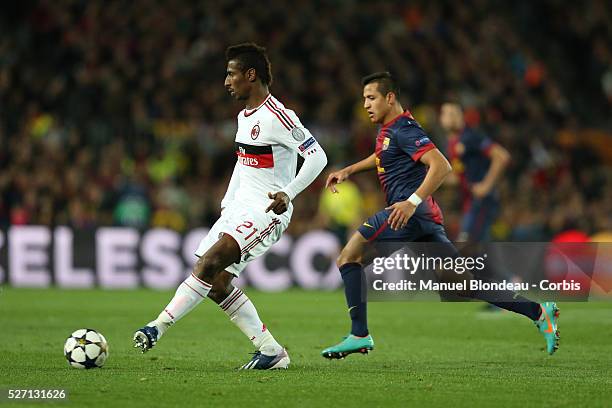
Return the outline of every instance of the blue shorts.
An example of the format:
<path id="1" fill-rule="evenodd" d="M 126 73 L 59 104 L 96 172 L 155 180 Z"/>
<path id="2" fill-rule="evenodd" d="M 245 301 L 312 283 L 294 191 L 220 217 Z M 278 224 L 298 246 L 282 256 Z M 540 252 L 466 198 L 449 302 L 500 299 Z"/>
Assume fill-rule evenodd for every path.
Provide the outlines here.
<path id="1" fill-rule="evenodd" d="M 490 196 L 482 199 L 474 200 L 470 203 L 468 208 L 464 213 L 461 228 L 461 232 L 460 236 L 462 241 L 477 242 L 485 242 L 490 240 L 490 233 L 492 225 L 496 221 L 499 211 L 499 201 L 495 198 Z"/>
<path id="2" fill-rule="evenodd" d="M 433 221 L 424 219 L 416 216 L 411 217 L 405 227 L 398 230 L 391 229 L 387 221 L 391 211 L 386 209 L 378 212 L 369 218 L 358 229 L 361 235 L 369 241 L 418 242 L 439 242 L 450 243 L 443 225 L 437 223 Z"/>

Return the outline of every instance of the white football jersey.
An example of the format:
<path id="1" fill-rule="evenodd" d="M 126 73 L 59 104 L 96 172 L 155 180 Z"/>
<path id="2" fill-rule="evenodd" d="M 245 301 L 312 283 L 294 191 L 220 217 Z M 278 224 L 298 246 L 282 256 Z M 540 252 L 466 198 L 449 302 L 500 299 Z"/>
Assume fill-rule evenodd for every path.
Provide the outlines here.
<path id="1" fill-rule="evenodd" d="M 321 150 L 311 133 L 303 126 L 295 113 L 287 108 L 270 94 L 260 106 L 251 110 L 244 109 L 238 115 L 238 128 L 235 141 L 236 146 L 237 162 L 227 193 L 222 203 L 222 208 L 232 201 L 249 205 L 261 206 L 264 210 L 272 201 L 268 198 L 268 192 L 274 193 L 282 190 L 293 199 L 298 192 L 292 192 L 283 190 L 295 177 L 297 165 L 297 155 L 307 156 Z M 290 217 L 293 208 L 290 203 L 288 213 Z"/>

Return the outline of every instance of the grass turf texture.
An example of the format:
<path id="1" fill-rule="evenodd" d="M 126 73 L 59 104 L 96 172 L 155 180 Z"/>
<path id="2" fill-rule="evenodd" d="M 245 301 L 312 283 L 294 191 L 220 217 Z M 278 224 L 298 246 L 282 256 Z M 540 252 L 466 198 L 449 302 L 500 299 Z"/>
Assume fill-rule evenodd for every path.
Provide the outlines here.
<path id="1" fill-rule="evenodd" d="M 239 372 L 234 369 L 250 359 L 251 344 L 212 302 L 206 301 L 169 331 L 153 350 L 144 355 L 132 348 L 131 333 L 155 316 L 171 297 L 172 292 L 138 291 L 102 291 L 28 290 L 3 287 L 0 293 L 0 388 L 63 388 L 69 391 L 68 401 L 56 404 L 63 406 L 150 406 L 313 406 L 357 404 L 361 406 L 546 406 L 563 407 L 612 405 L 612 303 L 560 303 L 561 348 L 552 358 L 544 352 L 544 340 L 529 320 L 510 313 L 482 314 L 480 303 L 370 303 L 370 326 L 377 348 L 367 356 L 355 354 L 344 360 L 327 361 L 320 356 L 320 350 L 338 341 L 348 330 L 348 319 L 342 293 L 293 291 L 272 294 L 247 291 L 274 336 L 288 348 L 292 362 L 289 370 L 270 372 Z M 62 353 L 64 339 L 74 330 L 87 327 L 97 329 L 107 337 L 111 356 L 103 369 L 79 370 L 69 367 Z M 12 405 L 21 407 L 50 405 L 20 401 Z M 0 407 L 12 404 L 0 401 Z"/>

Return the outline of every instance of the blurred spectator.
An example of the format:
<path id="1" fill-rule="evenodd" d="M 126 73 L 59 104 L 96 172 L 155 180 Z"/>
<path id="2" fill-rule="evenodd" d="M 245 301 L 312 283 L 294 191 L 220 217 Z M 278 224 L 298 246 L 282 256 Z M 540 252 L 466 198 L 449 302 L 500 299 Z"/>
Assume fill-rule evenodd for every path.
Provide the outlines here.
<path id="1" fill-rule="evenodd" d="M 319 220 L 324 228 L 328 228 L 337 235 L 341 242 L 347 242 L 349 237 L 356 229 L 367 217 L 363 210 L 364 200 L 359 188 L 355 183 L 349 180 L 345 180 L 344 182 L 337 186 L 338 194 L 334 194 L 327 189 L 323 190 L 320 196 L 319 203 Z"/>
<path id="2" fill-rule="evenodd" d="M 612 94 L 612 10 L 605 0 L 591 0 L 571 9 L 558 0 L 520 1 L 502 9 L 498 3 L 476 0 L 459 3 L 419 1 L 270 2 L 246 13 L 231 0 L 185 4 L 179 1 L 43 1 L 7 3 L 0 18 L 0 224 L 64 224 L 84 228 L 100 225 L 162 226 L 181 230 L 214 222 L 234 161 L 235 116 L 239 108 L 227 95 L 222 85 L 225 69 L 224 48 L 230 44 L 252 40 L 268 47 L 275 77 L 272 92 L 296 111 L 326 148 L 332 164 L 339 165 L 367 156 L 373 149 L 375 130 L 364 119 L 359 78 L 375 70 L 392 69 L 401 80 L 404 101 L 435 139 L 437 105 L 452 94 L 466 106 L 467 119 L 509 148 L 515 161 L 501 187 L 505 211 L 495 228 L 498 239 L 547 239 L 564 229 L 577 228 L 589 234 L 612 230 L 612 186 L 610 141 Z M 311 229 L 318 192 L 310 188 L 296 202 L 294 233 Z M 371 178 L 356 181 L 365 197 L 366 215 L 373 211 L 377 188 Z M 451 231 L 458 211 L 451 199 L 441 201 Z M 597 127 L 606 135 L 603 143 L 595 137 L 583 137 L 585 128 Z M 563 134 L 581 142 L 563 143 Z"/>

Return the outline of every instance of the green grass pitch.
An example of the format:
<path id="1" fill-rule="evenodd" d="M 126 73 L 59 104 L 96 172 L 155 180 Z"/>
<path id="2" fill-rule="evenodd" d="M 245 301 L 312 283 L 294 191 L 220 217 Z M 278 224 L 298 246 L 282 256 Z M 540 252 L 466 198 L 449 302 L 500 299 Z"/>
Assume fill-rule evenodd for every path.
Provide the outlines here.
<path id="1" fill-rule="evenodd" d="M 319 355 L 321 349 L 338 341 L 348 330 L 348 320 L 342 292 L 310 292 L 297 290 L 281 293 L 263 293 L 247 290 L 264 321 L 278 340 L 288 348 L 292 362 L 289 370 L 269 372 L 240 372 L 235 369 L 250 358 L 251 344 L 212 302 L 206 301 L 169 331 L 153 350 L 144 355 L 132 348 L 132 332 L 154 317 L 170 298 L 173 292 L 138 291 L 102 291 L 30 290 L 2 287 L 0 294 L 0 388 L 63 388 L 69 391 L 68 401 L 58 403 L 0 402 L 0 406 L 46 406 L 103 407 L 296 406 L 449 406 L 504 406 L 543 407 L 612 406 L 612 303 L 561 303 L 560 330 L 562 334 L 560 350 L 552 357 L 543 352 L 544 341 L 530 321 L 512 313 L 483 314 L 479 303 L 370 303 L 370 330 L 375 337 L 376 349 L 367 356 L 353 355 L 344 360 L 327 361 Z M 102 369 L 78 370 L 69 367 L 62 353 L 64 340 L 74 329 L 89 327 L 103 332 L 109 343 L 111 355 Z"/>

